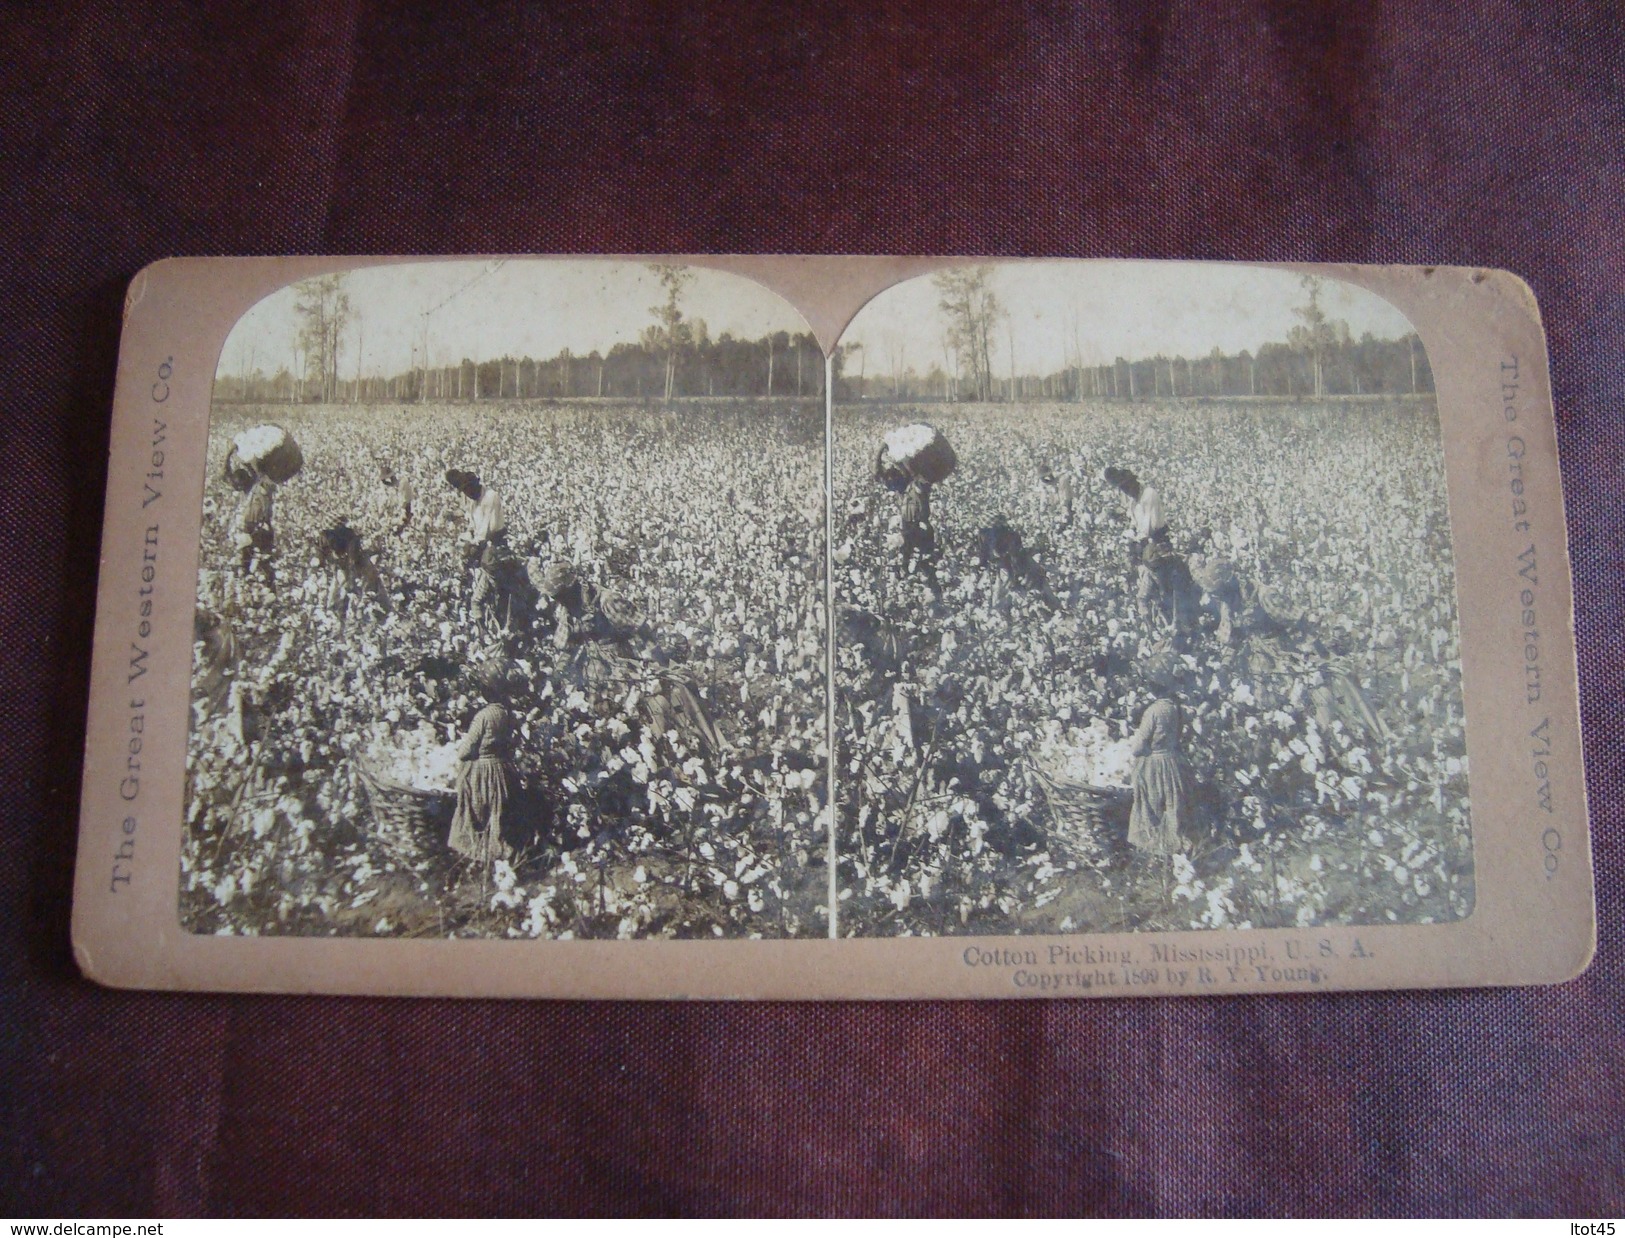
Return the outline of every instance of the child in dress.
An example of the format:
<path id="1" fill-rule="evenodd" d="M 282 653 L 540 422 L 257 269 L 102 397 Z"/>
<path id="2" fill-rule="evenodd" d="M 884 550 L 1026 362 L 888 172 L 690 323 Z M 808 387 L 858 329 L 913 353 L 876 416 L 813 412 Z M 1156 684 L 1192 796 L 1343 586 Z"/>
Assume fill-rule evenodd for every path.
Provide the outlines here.
<path id="1" fill-rule="evenodd" d="M 1170 856 L 1187 852 L 1193 841 L 1194 786 L 1191 772 L 1182 754 L 1183 712 L 1175 697 L 1176 668 L 1173 657 L 1163 653 L 1148 660 L 1143 672 L 1156 697 L 1145 711 L 1132 740 L 1132 752 L 1136 758 L 1133 779 L 1133 794 L 1128 840 L 1138 851 L 1151 856 Z"/>
<path id="2" fill-rule="evenodd" d="M 512 682 L 510 672 L 503 666 L 490 666 L 473 673 L 474 684 L 486 703 L 476 714 L 456 751 L 461 763 L 457 780 L 457 801 L 448 843 L 455 851 L 486 868 L 511 855 L 511 848 L 502 836 L 503 814 L 516 790 L 516 775 L 513 766 L 514 722 L 506 703 Z"/>

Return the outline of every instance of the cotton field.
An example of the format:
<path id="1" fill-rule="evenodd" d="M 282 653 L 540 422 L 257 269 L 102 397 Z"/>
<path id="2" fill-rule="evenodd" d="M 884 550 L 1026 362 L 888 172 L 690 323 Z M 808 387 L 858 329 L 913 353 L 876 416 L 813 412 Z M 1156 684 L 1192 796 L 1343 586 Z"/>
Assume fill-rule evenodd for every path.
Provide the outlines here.
<path id="1" fill-rule="evenodd" d="M 850 934 L 1014 933 L 1446 921 L 1471 911 L 1473 883 L 1455 591 L 1437 417 L 1431 398 L 1300 401 L 1150 401 L 1020 405 L 837 406 L 834 473 L 841 933 Z M 1151 697 L 1135 670 L 1149 650 L 1171 648 L 1178 662 L 1185 756 L 1197 781 L 1198 829 L 1186 854 L 1146 858 L 1124 844 L 1124 799 L 1071 786 L 1054 753 L 1087 766 L 1129 734 Z M 1159 490 L 1175 547 L 1221 557 L 1269 604 L 1267 621 L 1222 632 L 1213 597 L 1202 596 L 1194 630 L 1179 640 L 1140 613 L 1124 556 L 1123 496 L 1101 481 L 1106 466 L 1128 467 Z M 896 501 L 873 480 L 874 446 L 892 426 L 927 419 L 953 442 L 961 467 L 933 495 L 941 597 L 899 571 Z M 1021 572 L 982 563 L 978 549 L 1003 518 L 1031 557 Z M 1070 520 L 1062 479 L 1073 478 Z"/>
<path id="2" fill-rule="evenodd" d="M 193 932 L 532 937 L 826 935 L 822 408 L 815 405 L 681 402 L 667 409 L 605 404 L 216 406 L 203 522 L 182 896 L 183 920 Z M 457 540 L 467 518 L 443 474 L 453 468 L 475 471 L 501 494 L 514 554 L 543 566 L 562 566 L 637 618 L 613 630 L 542 607 L 504 634 L 470 621 L 471 572 Z M 466 670 L 494 656 L 515 668 L 517 807 L 504 827 L 514 853 L 481 871 L 446 848 L 446 790 L 456 773 L 448 751 L 478 708 Z M 239 498 L 221 476 L 230 435 L 263 421 L 287 427 L 304 450 L 304 471 L 275 493 L 273 579 L 240 568 L 232 531 Z M 379 575 L 375 591 L 318 562 L 319 538 L 342 521 L 359 536 Z M 402 482 L 416 491 L 411 519 L 402 529 Z"/>
<path id="3" fill-rule="evenodd" d="M 814 403 L 678 400 L 668 407 L 606 401 L 216 406 L 204 503 L 181 898 L 183 921 L 194 933 L 500 937 L 811 937 L 839 935 L 1005 934 L 1448 921 L 1472 910 L 1473 873 L 1455 588 L 1436 413 L 1430 397 L 1317 400 L 1133 400 L 1040 404 L 836 405 L 826 581 L 823 409 Z M 511 669 L 515 790 L 500 859 L 474 863 L 447 846 L 462 740 L 480 707 L 475 670 L 496 663 Z M 1170 667 L 1192 786 L 1194 828 L 1177 854 L 1147 854 L 1126 839 L 1136 760 L 1128 742 L 1153 696 L 1143 671 L 1153 653 Z M 875 478 L 880 444 L 915 422 L 941 430 L 959 465 L 930 495 L 933 579 L 905 570 L 899 494 Z M 244 499 L 224 477 L 230 437 L 269 422 L 293 434 L 304 469 L 274 492 L 274 552 L 247 569 L 236 530 Z M 1148 607 L 1126 555 L 1124 496 L 1102 480 L 1107 467 L 1130 470 L 1158 490 L 1173 548 L 1192 569 L 1186 620 Z M 479 614 L 464 539 L 470 516 L 447 471 L 473 471 L 500 494 L 519 586 L 497 613 Z M 339 527 L 359 536 L 368 570 L 344 572 L 322 549 Z M 834 716 L 837 845 L 830 900 L 828 708 Z M 835 667 L 826 677 L 826 586 L 833 590 Z"/>

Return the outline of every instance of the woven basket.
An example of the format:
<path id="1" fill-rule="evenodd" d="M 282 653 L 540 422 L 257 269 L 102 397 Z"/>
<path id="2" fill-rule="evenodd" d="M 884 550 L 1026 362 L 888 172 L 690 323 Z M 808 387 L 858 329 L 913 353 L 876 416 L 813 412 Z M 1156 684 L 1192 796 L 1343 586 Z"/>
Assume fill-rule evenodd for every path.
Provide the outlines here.
<path id="1" fill-rule="evenodd" d="M 361 762 L 357 767 L 376 826 L 381 833 L 391 833 L 419 842 L 427 840 L 444 841 L 442 837 L 449 825 L 455 809 L 456 792 L 452 790 L 429 790 L 409 786 L 374 771 Z"/>
<path id="2" fill-rule="evenodd" d="M 1035 759 L 1031 763 L 1034 779 L 1048 805 L 1062 841 L 1082 852 L 1093 855 L 1115 847 L 1126 839 L 1128 819 L 1133 799 L 1132 788 L 1116 786 L 1098 786 L 1077 781 Z"/>

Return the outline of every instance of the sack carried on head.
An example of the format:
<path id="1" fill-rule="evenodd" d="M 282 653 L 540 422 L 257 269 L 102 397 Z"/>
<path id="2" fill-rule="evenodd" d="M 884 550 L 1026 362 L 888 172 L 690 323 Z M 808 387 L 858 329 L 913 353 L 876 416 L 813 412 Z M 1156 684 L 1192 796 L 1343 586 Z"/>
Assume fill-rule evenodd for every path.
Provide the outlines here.
<path id="1" fill-rule="evenodd" d="M 952 474 L 957 468 L 957 455 L 945 436 L 936 428 L 924 423 L 917 423 L 892 430 L 884 436 L 884 457 L 911 476 L 936 485 Z"/>
<path id="2" fill-rule="evenodd" d="M 281 426 L 267 423 L 243 431 L 234 436 L 226 459 L 226 476 L 233 486 L 245 490 L 251 486 L 255 475 L 262 475 L 279 484 L 289 481 L 301 471 L 303 463 L 302 451 L 290 433 Z M 239 484 L 246 477 L 248 485 Z"/>

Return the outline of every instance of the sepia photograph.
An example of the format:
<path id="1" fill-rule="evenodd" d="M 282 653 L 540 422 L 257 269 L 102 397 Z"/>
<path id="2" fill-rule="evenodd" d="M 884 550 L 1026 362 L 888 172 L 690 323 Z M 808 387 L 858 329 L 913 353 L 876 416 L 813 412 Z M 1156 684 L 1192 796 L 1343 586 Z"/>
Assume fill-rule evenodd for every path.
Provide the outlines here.
<path id="1" fill-rule="evenodd" d="M 211 408 L 197 590 L 179 907 L 192 934 L 528 938 L 743 938 L 827 935 L 823 354 L 794 308 L 752 280 L 696 266 L 599 260 L 497 260 L 399 263 L 302 278 L 256 304 L 231 330 L 218 361 Z"/>
<path id="2" fill-rule="evenodd" d="M 864 307 L 843 335 L 833 366 L 833 571 L 841 936 L 1048 934 L 1444 923 L 1470 914 L 1475 892 L 1455 575 L 1438 409 L 1427 352 L 1405 315 L 1363 288 L 1320 275 L 1225 264 L 1037 262 L 956 266 L 891 287 Z"/>
<path id="3" fill-rule="evenodd" d="M 1065 260 L 656 257 L 178 259 L 144 270 L 130 286 L 113 424 L 75 896 L 75 956 L 87 976 L 125 987 L 497 997 L 879 999 L 1240 993 L 1549 982 L 1579 974 L 1596 946 L 1555 426 L 1537 311 L 1515 275 L 1476 269 Z"/>

